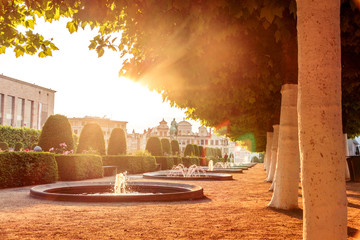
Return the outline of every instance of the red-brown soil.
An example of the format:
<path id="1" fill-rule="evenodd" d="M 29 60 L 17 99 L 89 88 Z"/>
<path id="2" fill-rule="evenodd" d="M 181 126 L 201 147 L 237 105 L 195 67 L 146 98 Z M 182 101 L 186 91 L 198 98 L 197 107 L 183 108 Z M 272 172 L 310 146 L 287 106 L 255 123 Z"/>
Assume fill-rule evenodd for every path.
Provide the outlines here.
<path id="1" fill-rule="evenodd" d="M 187 181 L 185 182 L 203 186 L 206 198 L 202 200 L 165 203 L 88 203 L 56 202 L 34 199 L 29 196 L 29 187 L 5 189 L 0 190 L 0 239 L 302 239 L 302 210 L 286 211 L 278 211 L 266 207 L 270 200 L 272 195 L 268 190 L 271 184 L 264 182 L 265 174 L 261 163 L 241 174 L 234 174 L 234 181 Z M 349 239 L 356 239 L 360 225 L 360 183 L 347 183 L 349 201 L 348 218 Z M 301 207 L 301 194 L 299 190 L 299 202 Z M 106 178 L 102 181 L 108 181 L 113 178 Z"/>

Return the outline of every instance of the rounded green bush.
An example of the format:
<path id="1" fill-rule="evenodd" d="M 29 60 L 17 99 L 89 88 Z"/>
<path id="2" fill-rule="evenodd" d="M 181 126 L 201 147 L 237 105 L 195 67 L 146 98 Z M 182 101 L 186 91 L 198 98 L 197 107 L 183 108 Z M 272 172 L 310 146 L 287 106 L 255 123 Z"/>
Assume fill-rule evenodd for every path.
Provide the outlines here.
<path id="1" fill-rule="evenodd" d="M 7 151 L 9 148 L 8 144 L 5 142 L 0 142 L 0 149 L 3 151 Z"/>
<path id="2" fill-rule="evenodd" d="M 150 152 L 152 156 L 163 156 L 163 151 L 161 142 L 159 138 L 152 136 L 154 137 L 150 137 L 147 142 L 146 147 L 145 149 L 149 152 Z"/>
<path id="3" fill-rule="evenodd" d="M 79 139 L 79 143 L 77 147 L 77 153 L 85 153 L 89 152 L 91 153 L 93 151 L 101 155 L 105 155 L 105 144 L 104 135 L 102 130 L 100 126 L 96 123 L 87 123 L 83 128 L 80 135 Z"/>
<path id="4" fill-rule="evenodd" d="M 24 144 L 20 142 L 17 142 L 15 145 L 15 146 L 14 150 L 17 151 L 22 151 L 20 150 L 24 149 Z"/>
<path id="5" fill-rule="evenodd" d="M 185 157 L 188 156 L 194 156 L 195 154 L 195 150 L 193 144 L 187 144 L 184 151 L 184 155 Z"/>
<path id="6" fill-rule="evenodd" d="M 127 144 L 126 142 L 125 131 L 121 128 L 114 128 L 111 133 L 109 140 L 108 147 L 107 151 L 108 155 L 125 155 L 126 153 Z"/>
<path id="7" fill-rule="evenodd" d="M 163 154 L 172 155 L 172 152 L 170 142 L 168 138 L 162 138 L 161 141 L 162 146 L 163 150 Z"/>
<path id="8" fill-rule="evenodd" d="M 48 118 L 43 127 L 41 134 L 39 138 L 38 146 L 40 146 L 44 151 L 48 151 L 52 148 L 55 150 L 61 148 L 61 153 L 64 151 L 74 150 L 74 144 L 72 134 L 72 130 L 71 125 L 67 117 L 63 115 L 57 114 L 56 115 L 52 115 Z M 62 145 L 60 148 L 60 143 Z M 65 143 L 66 145 L 62 144 Z"/>
<path id="9" fill-rule="evenodd" d="M 179 155 L 180 153 L 179 143 L 178 140 L 173 139 L 171 142 L 171 147 L 173 156 L 174 155 Z"/>

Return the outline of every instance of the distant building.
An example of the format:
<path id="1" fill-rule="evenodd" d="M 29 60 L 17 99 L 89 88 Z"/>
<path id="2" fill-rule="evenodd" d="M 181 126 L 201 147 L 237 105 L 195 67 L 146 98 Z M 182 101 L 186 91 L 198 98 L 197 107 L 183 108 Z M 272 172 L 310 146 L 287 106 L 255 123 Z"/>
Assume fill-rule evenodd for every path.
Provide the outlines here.
<path id="1" fill-rule="evenodd" d="M 111 120 L 107 118 L 94 117 L 90 116 L 86 116 L 82 118 L 69 118 L 69 121 L 72 127 L 74 133 L 80 135 L 81 132 L 83 127 L 88 123 L 95 123 L 99 124 L 104 134 L 104 138 L 107 146 L 108 142 L 111 133 L 114 128 L 118 128 L 118 127 L 122 128 L 125 132 L 125 135 L 127 131 L 126 127 L 127 123 L 126 121 L 121 121 Z"/>
<path id="2" fill-rule="evenodd" d="M 187 144 L 194 144 L 199 145 L 205 147 L 220 148 L 223 154 L 233 152 L 234 145 L 230 144 L 226 138 L 211 133 L 211 130 L 208 130 L 205 126 L 200 126 L 197 133 L 192 132 L 192 125 L 187 121 L 183 120 L 178 123 L 178 134 L 176 138 L 179 143 L 181 153 L 183 153 Z M 170 138 L 170 134 L 169 127 L 166 121 L 163 119 L 159 124 L 159 125 L 155 127 L 144 132 L 143 134 L 146 138 L 142 137 L 139 141 L 143 141 L 151 136 L 156 136 L 160 138 Z M 139 144 L 143 146 L 145 144 Z"/>
<path id="3" fill-rule="evenodd" d="M 48 117 L 54 113 L 54 99 L 56 91 L 23 81 L 2 75 L 0 75 L 0 125 L 16 127 L 23 127 L 23 126 L 36 129 L 41 129 Z"/>
<path id="4" fill-rule="evenodd" d="M 137 151 L 145 149 L 147 141 L 147 137 L 146 130 L 143 134 L 139 133 L 135 133 L 134 129 L 133 132 L 131 134 L 127 134 L 127 153 L 130 154 L 134 155 Z"/>

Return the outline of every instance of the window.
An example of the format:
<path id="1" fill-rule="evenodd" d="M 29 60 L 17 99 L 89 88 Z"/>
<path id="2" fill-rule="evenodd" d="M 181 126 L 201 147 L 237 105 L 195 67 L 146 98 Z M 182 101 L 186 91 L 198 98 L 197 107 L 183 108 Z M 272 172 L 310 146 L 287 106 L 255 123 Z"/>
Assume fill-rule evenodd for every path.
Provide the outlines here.
<path id="1" fill-rule="evenodd" d="M 2 94 L 0 94 L 0 125 L 2 124 L 3 120 L 3 109 L 4 99 L 4 95 Z"/>
<path id="2" fill-rule="evenodd" d="M 204 145 L 204 140 L 201 140 L 201 145 Z"/>
<path id="3" fill-rule="evenodd" d="M 29 127 L 27 128 L 32 128 L 33 126 L 33 114 L 34 102 L 30 100 L 27 100 L 25 104 L 25 108 L 24 113 L 25 111 L 24 118 L 24 126 Z"/>
<path id="4" fill-rule="evenodd" d="M 212 139 L 210 142 L 210 145 L 214 145 L 214 141 Z"/>
<path id="5" fill-rule="evenodd" d="M 205 140 L 205 145 L 208 145 L 208 140 Z"/>
<path id="6" fill-rule="evenodd" d="M 77 129 L 73 131 L 75 132 L 73 133 L 78 134 L 78 130 Z"/>
<path id="7" fill-rule="evenodd" d="M 215 145 L 219 145 L 219 141 L 217 140 L 215 140 Z"/>
<path id="8" fill-rule="evenodd" d="M 6 114 L 5 125 L 12 126 L 14 121 L 14 109 L 15 101 L 15 97 L 11 96 L 8 96 L 7 99 L 6 110 Z"/>
<path id="9" fill-rule="evenodd" d="M 24 111 L 25 103 L 25 99 L 19 98 L 18 97 L 17 112 L 17 119 L 16 126 L 18 127 L 22 127 L 24 124 Z"/>

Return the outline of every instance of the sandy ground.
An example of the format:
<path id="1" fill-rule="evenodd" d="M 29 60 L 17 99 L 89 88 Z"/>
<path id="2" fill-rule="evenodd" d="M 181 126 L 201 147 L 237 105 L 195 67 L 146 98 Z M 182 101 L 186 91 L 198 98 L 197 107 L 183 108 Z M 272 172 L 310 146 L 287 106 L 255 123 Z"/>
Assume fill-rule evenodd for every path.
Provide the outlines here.
<path id="1" fill-rule="evenodd" d="M 302 210 L 288 211 L 278 211 L 266 207 L 271 198 L 271 194 L 268 190 L 271 184 L 264 182 L 265 174 L 262 164 L 259 164 L 241 174 L 234 174 L 234 181 L 179 181 L 183 183 L 190 183 L 202 186 L 206 197 L 202 200 L 165 203 L 90 203 L 56 202 L 34 199 L 29 196 L 29 187 L 5 189 L 0 190 L 0 239 L 302 239 Z M 348 225 L 349 239 L 356 239 L 360 225 L 360 183 L 348 183 Z M 113 180 L 113 177 L 101 179 L 103 181 Z M 299 202 L 301 207 L 301 194 L 299 194 Z M 132 179 L 137 182 L 138 177 Z"/>

